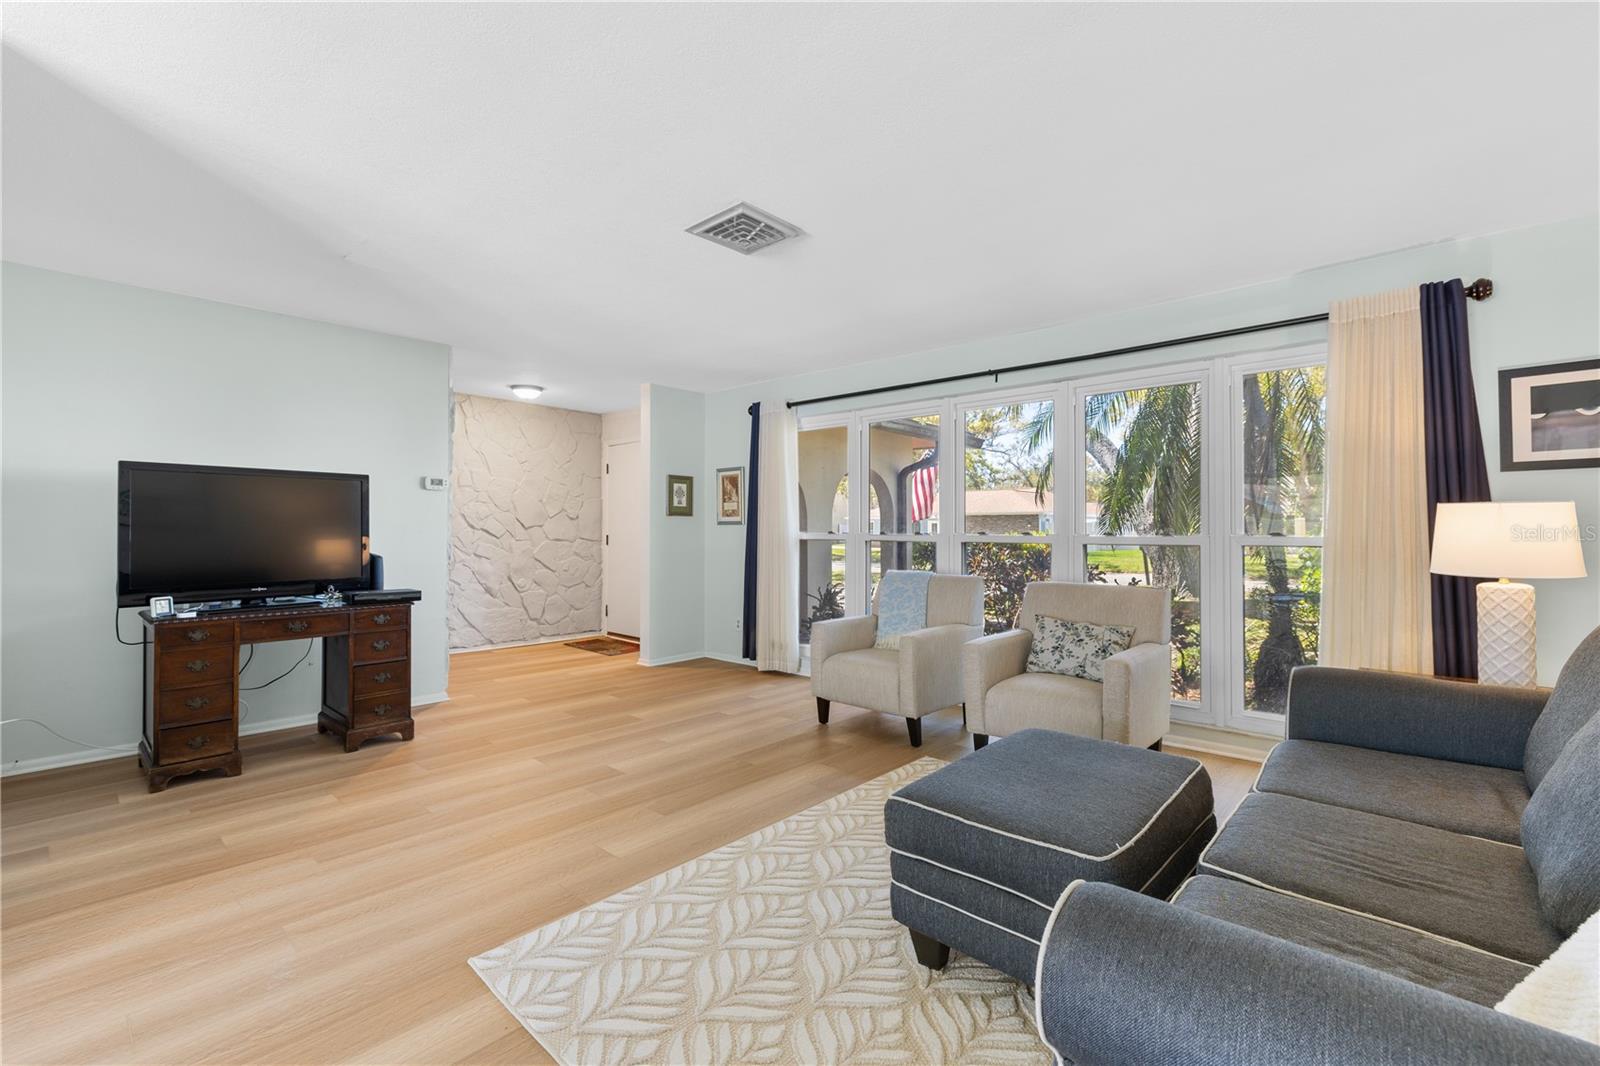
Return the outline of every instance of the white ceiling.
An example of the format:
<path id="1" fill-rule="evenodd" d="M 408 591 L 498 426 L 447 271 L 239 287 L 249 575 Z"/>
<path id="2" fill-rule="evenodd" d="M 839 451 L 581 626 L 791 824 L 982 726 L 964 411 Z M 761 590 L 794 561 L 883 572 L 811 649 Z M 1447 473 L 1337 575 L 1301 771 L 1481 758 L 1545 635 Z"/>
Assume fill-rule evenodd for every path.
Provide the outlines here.
<path id="1" fill-rule="evenodd" d="M 457 389 L 500 395 L 512 380 L 546 384 L 548 403 L 598 411 L 633 406 L 641 381 L 713 390 L 804 369 L 836 366 L 1259 281 L 1389 249 L 1592 213 L 1597 189 L 1597 9 L 1595 5 L 882 5 L 8 4 L 4 5 L 4 255 L 25 263 L 451 343 Z M 808 236 L 747 258 L 682 233 L 684 226 L 742 199 L 802 226 Z"/>

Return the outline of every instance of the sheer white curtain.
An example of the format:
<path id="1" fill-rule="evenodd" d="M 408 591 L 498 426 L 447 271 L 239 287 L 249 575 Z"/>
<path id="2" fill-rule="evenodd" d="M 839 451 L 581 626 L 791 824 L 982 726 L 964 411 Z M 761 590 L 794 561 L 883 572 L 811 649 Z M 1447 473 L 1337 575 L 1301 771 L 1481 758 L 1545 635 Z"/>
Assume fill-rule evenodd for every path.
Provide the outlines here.
<path id="1" fill-rule="evenodd" d="M 1423 380 L 1419 288 L 1414 287 L 1333 303 L 1330 308 L 1327 384 L 1327 513 L 1319 649 L 1323 665 L 1431 673 L 1433 665 Z"/>
<path id="2" fill-rule="evenodd" d="M 797 424 L 794 412 L 779 401 L 769 405 L 763 402 L 761 419 L 759 521 L 757 553 L 756 662 L 760 671 L 795 673 L 801 668 L 798 632 L 799 606 L 799 558 Z"/>

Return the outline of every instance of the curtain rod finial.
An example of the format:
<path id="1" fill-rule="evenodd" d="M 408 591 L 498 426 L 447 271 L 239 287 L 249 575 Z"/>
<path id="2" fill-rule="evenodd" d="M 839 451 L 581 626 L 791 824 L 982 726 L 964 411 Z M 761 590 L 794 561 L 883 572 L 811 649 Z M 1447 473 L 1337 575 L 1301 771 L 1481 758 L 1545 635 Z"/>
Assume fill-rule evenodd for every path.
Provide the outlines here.
<path id="1" fill-rule="evenodd" d="M 1493 295 L 1494 285 L 1491 279 L 1485 278 L 1479 278 L 1465 288 L 1464 293 L 1467 297 L 1476 301 L 1482 301 Z"/>

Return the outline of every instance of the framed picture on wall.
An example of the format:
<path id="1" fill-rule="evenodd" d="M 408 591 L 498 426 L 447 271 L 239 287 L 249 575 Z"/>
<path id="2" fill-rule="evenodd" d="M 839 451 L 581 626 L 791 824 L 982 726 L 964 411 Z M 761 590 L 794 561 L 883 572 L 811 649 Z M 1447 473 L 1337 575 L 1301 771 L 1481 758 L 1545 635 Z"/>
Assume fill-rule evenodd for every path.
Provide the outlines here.
<path id="1" fill-rule="evenodd" d="M 1499 374 L 1501 469 L 1507 471 L 1600 467 L 1600 358 L 1501 370 Z"/>
<path id="2" fill-rule="evenodd" d="M 722 524 L 742 524 L 744 520 L 744 467 L 719 468 L 716 472 L 717 498 L 717 523 Z"/>
<path id="3" fill-rule="evenodd" d="M 666 512 L 668 516 L 693 516 L 693 477 L 684 475 L 669 475 L 667 477 L 667 507 Z"/>

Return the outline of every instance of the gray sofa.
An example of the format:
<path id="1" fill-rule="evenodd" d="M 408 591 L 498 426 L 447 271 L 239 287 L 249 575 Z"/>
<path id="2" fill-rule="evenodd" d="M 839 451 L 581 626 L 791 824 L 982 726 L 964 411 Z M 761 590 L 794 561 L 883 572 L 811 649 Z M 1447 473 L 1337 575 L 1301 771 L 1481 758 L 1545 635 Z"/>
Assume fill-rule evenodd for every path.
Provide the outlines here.
<path id="1" fill-rule="evenodd" d="M 1600 904 L 1600 639 L 1599 628 L 1581 643 L 1548 693 L 1369 671 L 1303 667 L 1292 676 L 1285 741 L 1269 756 L 1251 793 L 1200 858 L 1197 872 L 1167 903 L 1108 885 L 1078 882 L 1062 893 L 1046 929 L 1036 977 L 1041 1033 L 1062 1060 L 1075 1063 L 1178 1062 L 1233 1063 L 1600 1063 L 1600 1048 L 1491 1009 Z"/>

